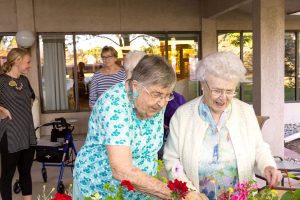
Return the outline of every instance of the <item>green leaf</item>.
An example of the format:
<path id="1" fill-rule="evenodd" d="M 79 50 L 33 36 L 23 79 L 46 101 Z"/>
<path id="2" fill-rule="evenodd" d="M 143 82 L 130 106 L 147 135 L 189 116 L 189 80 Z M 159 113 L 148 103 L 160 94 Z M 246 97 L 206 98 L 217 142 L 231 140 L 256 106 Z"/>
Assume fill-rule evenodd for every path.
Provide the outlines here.
<path id="1" fill-rule="evenodd" d="M 282 195 L 281 200 L 292 200 L 293 198 L 293 192 L 289 191 L 286 192 Z"/>
<path id="2" fill-rule="evenodd" d="M 295 194 L 294 198 L 295 196 L 295 200 L 300 200 L 300 190 L 298 188 L 296 191 L 295 189 L 294 196 Z"/>
<path id="3" fill-rule="evenodd" d="M 162 160 L 155 160 L 155 163 L 156 161 L 158 165 L 157 168 L 157 173 L 161 172 L 161 170 L 164 166 L 164 161 Z"/>
<path id="4" fill-rule="evenodd" d="M 286 175 L 290 178 L 298 178 L 296 175 L 289 173 Z"/>
<path id="5" fill-rule="evenodd" d="M 163 176 L 162 175 L 161 180 L 163 183 L 167 183 L 168 181 L 169 180 L 165 177 Z"/>

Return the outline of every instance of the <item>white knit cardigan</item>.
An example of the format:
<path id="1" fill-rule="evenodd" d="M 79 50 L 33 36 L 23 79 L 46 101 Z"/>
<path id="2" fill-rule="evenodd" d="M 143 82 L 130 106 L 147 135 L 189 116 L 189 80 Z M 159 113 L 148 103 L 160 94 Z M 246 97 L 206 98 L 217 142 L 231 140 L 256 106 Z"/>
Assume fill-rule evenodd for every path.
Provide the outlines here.
<path id="1" fill-rule="evenodd" d="M 178 179 L 188 183 L 188 187 L 194 190 L 199 190 L 198 163 L 200 157 L 203 152 L 200 152 L 200 144 L 201 146 L 205 134 L 209 124 L 201 119 L 198 113 L 198 107 L 202 97 L 199 97 L 178 108 L 171 120 L 170 127 L 170 134 L 168 137 L 164 150 L 164 159 L 167 172 L 170 179 Z M 238 172 L 240 182 L 254 179 L 254 169 L 256 166 L 262 175 L 266 166 L 272 166 L 276 168 L 276 166 L 268 144 L 264 142 L 261 133 L 253 108 L 249 105 L 237 99 L 233 99 L 231 103 L 232 108 L 231 113 L 226 123 L 236 155 Z M 180 175 L 172 173 L 172 168 L 178 164 L 182 164 L 184 170 Z"/>

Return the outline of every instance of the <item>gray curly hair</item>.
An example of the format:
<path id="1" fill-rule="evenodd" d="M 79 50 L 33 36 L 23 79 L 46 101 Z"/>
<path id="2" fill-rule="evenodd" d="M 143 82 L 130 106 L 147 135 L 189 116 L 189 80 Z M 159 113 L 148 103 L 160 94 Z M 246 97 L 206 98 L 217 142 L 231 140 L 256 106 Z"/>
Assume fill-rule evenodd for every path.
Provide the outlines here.
<path id="1" fill-rule="evenodd" d="M 196 74 L 197 80 L 203 81 L 207 80 L 207 76 L 209 75 L 213 75 L 220 78 L 228 80 L 232 80 L 240 82 L 246 82 L 246 76 L 245 78 L 246 70 L 242 62 L 238 56 L 231 52 L 218 52 L 216 53 L 212 53 L 205 57 L 200 61 L 196 64 Z"/>
<path id="2" fill-rule="evenodd" d="M 131 78 L 133 69 L 135 68 L 138 63 L 138 62 L 147 54 L 141 51 L 135 50 L 134 51 L 130 51 L 130 52 L 126 54 L 126 56 L 124 60 L 124 68 L 127 74 L 127 79 L 129 79 Z"/>

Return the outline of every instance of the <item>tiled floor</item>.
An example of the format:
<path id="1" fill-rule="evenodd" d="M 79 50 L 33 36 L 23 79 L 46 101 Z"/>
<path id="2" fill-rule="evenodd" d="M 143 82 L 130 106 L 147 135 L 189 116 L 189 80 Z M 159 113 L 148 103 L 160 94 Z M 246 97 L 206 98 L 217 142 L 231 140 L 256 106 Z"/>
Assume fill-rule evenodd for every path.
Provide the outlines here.
<path id="1" fill-rule="evenodd" d="M 35 161 L 33 164 L 32 170 L 33 192 L 33 199 L 37 199 L 38 194 L 42 195 L 43 193 L 43 186 L 45 185 L 46 190 L 46 194 L 48 194 L 49 193 L 51 189 L 56 187 L 59 175 L 59 172 L 60 168 L 58 167 L 46 167 L 47 171 L 47 174 L 48 178 L 47 183 L 44 183 L 43 180 L 42 176 L 41 169 L 42 168 L 41 163 Z M 67 188 L 71 182 L 72 184 L 72 175 L 71 168 L 65 168 L 64 172 L 63 181 Z M 74 135 L 74 142 L 77 152 L 83 143 L 85 138 L 85 135 Z M 300 162 L 300 154 L 288 149 L 285 149 L 285 157 L 288 158 L 294 158 L 299 160 Z M 21 200 L 21 194 L 13 194 L 13 200 Z M 294 181 L 292 181 L 292 186 L 294 187 L 298 187 L 300 186 L 298 182 Z M 263 186 L 266 183 L 262 181 L 259 181 L 259 185 Z M 49 137 L 43 137 L 42 140 L 48 140 L 49 142 Z M 14 180 L 18 178 L 17 172 L 14 178 L 14 179 Z M 286 180 L 286 186 L 288 185 Z"/>

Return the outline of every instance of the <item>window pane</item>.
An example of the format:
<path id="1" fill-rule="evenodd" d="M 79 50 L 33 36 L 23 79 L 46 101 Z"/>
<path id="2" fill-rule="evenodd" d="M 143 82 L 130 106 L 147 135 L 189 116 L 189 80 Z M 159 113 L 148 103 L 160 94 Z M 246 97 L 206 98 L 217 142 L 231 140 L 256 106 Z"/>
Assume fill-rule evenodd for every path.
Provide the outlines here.
<path id="1" fill-rule="evenodd" d="M 148 54 L 154 54 L 159 55 L 165 57 L 166 53 L 165 52 L 165 34 L 130 34 L 129 37 L 130 46 L 126 48 L 129 50 L 139 50 L 144 52 Z"/>
<path id="2" fill-rule="evenodd" d="M 245 67 L 247 71 L 246 73 L 246 77 L 249 82 L 250 83 L 245 83 L 241 84 L 242 94 L 242 100 L 246 102 L 251 103 L 252 102 L 253 76 L 253 65 L 252 61 L 253 57 L 253 40 L 252 33 L 248 32 L 244 32 L 243 35 L 243 62 Z"/>
<path id="3" fill-rule="evenodd" d="M 101 53 L 103 46 L 112 46 L 118 52 L 119 64 L 122 65 L 123 59 L 128 51 L 133 50 L 138 50 L 143 51 L 147 53 L 156 54 L 165 56 L 164 49 L 161 49 L 161 44 L 164 44 L 165 38 L 164 34 L 153 34 L 149 35 L 145 34 L 108 34 L 90 35 L 84 34 L 86 35 L 76 35 L 77 69 L 78 84 L 79 100 L 79 106 L 80 110 L 88 110 L 89 108 L 88 102 L 89 98 L 89 94 L 90 82 L 93 75 L 98 70 L 102 67 Z M 80 71 L 79 62 L 83 68 L 83 77 L 79 75 Z"/>
<path id="4" fill-rule="evenodd" d="M 76 35 L 76 57 L 77 63 L 76 68 L 76 72 L 78 83 L 79 109 L 80 110 L 89 110 L 89 91 L 92 77 L 94 73 L 100 69 L 102 65 L 101 62 L 101 55 L 100 57 L 102 47 L 106 45 L 113 46 L 117 51 L 116 46 L 118 46 L 118 38 L 116 34 L 108 35 L 90 35 L 87 34 L 83 35 Z"/>
<path id="5" fill-rule="evenodd" d="M 40 62 L 41 66 L 40 70 L 42 81 L 42 96 L 43 100 L 42 102 L 44 111 L 53 111 L 70 110 L 74 110 L 76 104 L 75 100 L 74 83 L 74 62 L 72 59 L 72 55 L 74 55 L 73 48 L 72 35 L 39 35 L 40 55 Z"/>
<path id="6" fill-rule="evenodd" d="M 285 101 L 294 101 L 295 99 L 295 33 L 290 32 L 286 32 L 288 33 L 285 33 L 285 77 L 284 81 L 285 95 Z"/>
<path id="7" fill-rule="evenodd" d="M 17 46 L 16 40 L 15 36 L 8 36 L 0 35 L 0 66 L 2 66 L 6 60 L 7 57 L 6 57 L 8 53 L 12 48 L 16 48 Z M 0 69 L 0 74 L 1 72 L 1 67 Z"/>
<path id="8" fill-rule="evenodd" d="M 168 34 L 168 60 L 171 64 L 176 72 L 177 78 L 177 84 L 175 90 L 182 94 L 189 100 L 199 96 L 199 82 L 195 81 L 195 65 L 198 60 L 199 51 L 198 47 L 199 43 L 199 34 L 195 33 L 187 33 L 181 34 Z"/>
<path id="9" fill-rule="evenodd" d="M 240 33 L 238 32 L 234 32 L 236 33 L 224 33 L 218 34 L 218 51 L 230 51 L 234 53 L 239 56 L 240 56 Z"/>
<path id="10" fill-rule="evenodd" d="M 123 65 L 123 59 L 130 50 L 138 50 L 143 51 L 149 54 L 156 54 L 167 58 L 167 47 L 171 53 L 171 45 L 165 46 L 166 38 L 166 34 L 140 34 L 136 34 L 83 34 L 77 35 L 43 34 L 39 36 L 40 60 L 40 71 L 42 79 L 42 96 L 43 111 L 86 111 L 90 109 L 88 103 L 90 82 L 94 73 L 102 67 L 101 51 L 104 46 L 111 46 L 115 48 L 118 53 L 119 64 Z M 176 61 L 175 67 L 179 77 L 180 82 L 177 88 L 178 92 L 183 93 L 188 100 L 198 96 L 198 82 L 190 81 L 191 68 L 195 68 L 194 66 L 198 58 L 198 33 L 195 34 L 172 34 L 172 42 L 175 41 Z M 74 53 L 74 47 L 76 54 Z"/>

